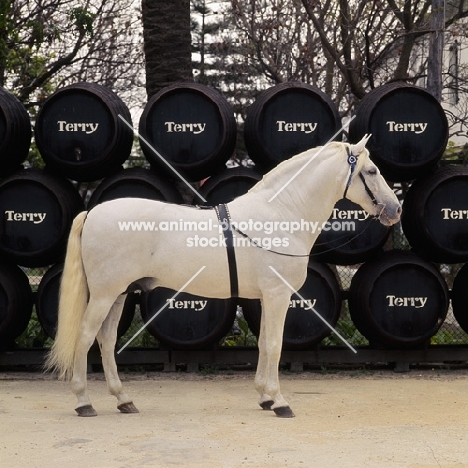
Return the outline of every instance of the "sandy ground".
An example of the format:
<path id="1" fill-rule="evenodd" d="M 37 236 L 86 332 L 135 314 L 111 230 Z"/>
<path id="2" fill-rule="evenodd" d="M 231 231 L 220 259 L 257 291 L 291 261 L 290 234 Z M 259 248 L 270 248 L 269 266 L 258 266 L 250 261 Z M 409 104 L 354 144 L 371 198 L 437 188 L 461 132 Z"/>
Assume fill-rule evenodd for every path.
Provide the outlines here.
<path id="1" fill-rule="evenodd" d="M 323 374 L 315 372 L 281 375 L 282 390 L 296 414 L 295 419 L 279 419 L 270 411 L 261 411 L 253 385 L 253 372 L 244 372 L 227 375 L 170 374 L 160 373 L 122 375 L 127 390 L 141 413 L 127 415 L 117 412 L 113 396 L 108 396 L 102 374 L 90 374 L 89 389 L 99 417 L 79 419 L 73 411 L 75 401 L 68 384 L 37 374 L 0 373 L 0 467 L 55 468 L 217 467 L 346 467 L 413 468 L 468 467 L 468 371 L 414 370 L 406 374 L 396 374 L 391 371 L 358 371 Z"/>

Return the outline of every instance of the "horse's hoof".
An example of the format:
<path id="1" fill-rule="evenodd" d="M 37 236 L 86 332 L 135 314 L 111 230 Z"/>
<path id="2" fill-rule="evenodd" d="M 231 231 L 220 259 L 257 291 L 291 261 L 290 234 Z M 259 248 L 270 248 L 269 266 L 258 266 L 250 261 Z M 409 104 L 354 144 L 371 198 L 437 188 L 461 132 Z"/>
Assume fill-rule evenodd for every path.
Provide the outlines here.
<path id="1" fill-rule="evenodd" d="M 274 402 L 273 400 L 269 400 L 259 403 L 262 409 L 265 410 L 271 410 Z"/>
<path id="2" fill-rule="evenodd" d="M 139 413 L 139 411 L 133 403 L 134 402 L 129 402 L 127 403 L 123 403 L 117 406 L 117 407 L 121 413 L 129 414 L 132 413 Z"/>
<path id="3" fill-rule="evenodd" d="M 278 407 L 273 409 L 276 415 L 277 416 L 283 418 L 291 418 L 295 417 L 295 415 L 289 406 L 281 406 L 283 407 Z"/>
<path id="4" fill-rule="evenodd" d="M 76 408 L 75 409 L 75 410 L 80 417 L 90 417 L 97 416 L 97 413 L 91 405 L 87 405 Z"/>

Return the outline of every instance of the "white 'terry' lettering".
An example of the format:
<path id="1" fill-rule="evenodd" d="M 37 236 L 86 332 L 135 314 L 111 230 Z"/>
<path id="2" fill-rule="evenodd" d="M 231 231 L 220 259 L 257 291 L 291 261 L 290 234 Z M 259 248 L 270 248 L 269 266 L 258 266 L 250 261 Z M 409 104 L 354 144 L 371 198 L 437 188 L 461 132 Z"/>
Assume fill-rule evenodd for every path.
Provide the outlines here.
<path id="1" fill-rule="evenodd" d="M 389 132 L 412 132 L 416 134 L 421 134 L 426 130 L 428 123 L 400 123 L 393 121 L 387 121 L 386 123 Z"/>
<path id="2" fill-rule="evenodd" d="M 332 219 L 349 220 L 365 221 L 370 215 L 364 210 L 341 210 L 338 208 L 334 208 L 332 214 Z"/>
<path id="3" fill-rule="evenodd" d="M 291 299 L 290 302 L 289 308 L 295 308 L 297 307 L 302 308 L 305 310 L 310 310 L 315 307 L 317 300 L 318 299 L 303 299 L 305 300 L 299 299 Z"/>
<path id="4" fill-rule="evenodd" d="M 29 213 L 25 212 L 16 212 L 13 210 L 8 210 L 4 212 L 6 216 L 6 221 L 10 221 L 31 222 L 34 224 L 39 224 L 43 222 L 46 216 L 46 213 L 32 212 Z"/>
<path id="5" fill-rule="evenodd" d="M 441 219 L 448 220 L 464 220 L 468 219 L 468 210 L 454 210 L 450 208 L 441 208 L 441 212 L 443 213 L 443 218 Z"/>
<path id="6" fill-rule="evenodd" d="M 169 309 L 192 309 L 196 311 L 201 311 L 206 307 L 208 300 L 177 300 L 172 298 L 166 300 Z"/>
<path id="7" fill-rule="evenodd" d="M 406 307 L 410 306 L 416 308 L 423 308 L 427 301 L 428 297 L 400 297 L 393 295 L 387 295 L 386 297 L 388 300 L 388 305 L 391 307 Z"/>
<path id="8" fill-rule="evenodd" d="M 309 134 L 315 131 L 319 123 L 308 122 L 300 123 L 288 122 L 279 120 L 275 123 L 277 123 L 277 132 L 302 132 L 306 134 Z"/>
<path id="9" fill-rule="evenodd" d="M 83 132 L 87 134 L 92 134 L 98 129 L 99 123 L 68 123 L 62 120 L 57 122 L 59 128 L 59 132 Z"/>
<path id="10" fill-rule="evenodd" d="M 195 134 L 199 134 L 203 132 L 206 127 L 206 123 L 177 123 L 172 121 L 163 123 L 167 128 L 167 133 L 177 132 L 175 133 L 183 132 L 187 132 Z"/>

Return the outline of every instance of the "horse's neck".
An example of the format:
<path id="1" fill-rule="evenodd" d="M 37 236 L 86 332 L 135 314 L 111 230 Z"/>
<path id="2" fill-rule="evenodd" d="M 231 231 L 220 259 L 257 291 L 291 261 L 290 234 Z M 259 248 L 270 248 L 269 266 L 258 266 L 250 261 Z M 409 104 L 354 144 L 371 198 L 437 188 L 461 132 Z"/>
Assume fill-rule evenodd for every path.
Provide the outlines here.
<path id="1" fill-rule="evenodd" d="M 250 219 L 260 221 L 308 221 L 320 226 L 327 221 L 337 201 L 342 198 L 346 177 L 349 170 L 345 161 L 336 154 L 336 148 L 335 152 L 325 151 L 317 157 L 303 170 L 297 173 L 308 161 L 308 157 L 296 157 L 271 172 L 248 193 L 230 203 L 232 218 L 238 221 Z M 311 248 L 320 230 L 313 233 L 306 230 L 302 230 L 294 234 L 304 242 L 307 248 Z M 291 182 L 290 178 L 297 174 Z"/>
<path id="2" fill-rule="evenodd" d="M 339 149 L 334 151 L 325 150 L 315 158 L 305 169 L 301 170 L 315 154 L 307 152 L 283 163 L 265 176 L 258 184 L 245 195 L 235 200 L 234 204 L 242 205 L 242 211 L 255 213 L 263 218 L 275 220 L 295 220 L 300 219 L 324 222 L 328 219 L 337 201 L 342 197 L 345 180 L 349 170 L 346 163 L 342 164 L 342 159 L 336 154 Z"/>

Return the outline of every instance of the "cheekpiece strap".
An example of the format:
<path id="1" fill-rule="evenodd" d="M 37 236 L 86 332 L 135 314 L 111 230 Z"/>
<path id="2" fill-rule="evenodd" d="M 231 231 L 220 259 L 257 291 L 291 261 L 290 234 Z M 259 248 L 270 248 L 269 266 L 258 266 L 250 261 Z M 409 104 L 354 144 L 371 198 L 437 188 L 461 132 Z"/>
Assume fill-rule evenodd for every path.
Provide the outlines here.
<path id="1" fill-rule="evenodd" d="M 347 161 L 350 167 L 350 173 L 346 186 L 344 193 L 343 198 L 346 198 L 347 192 L 352 180 L 352 177 L 356 167 L 357 163 L 357 157 L 351 153 L 350 149 L 347 147 L 346 149 L 348 157 L 347 156 Z"/>
<path id="2" fill-rule="evenodd" d="M 347 148 L 347 152 L 348 156 L 347 161 L 350 166 L 350 175 L 347 183 L 347 187 L 351 184 L 352 176 L 356 167 L 357 161 L 357 157 L 352 154 L 349 148 Z"/>

